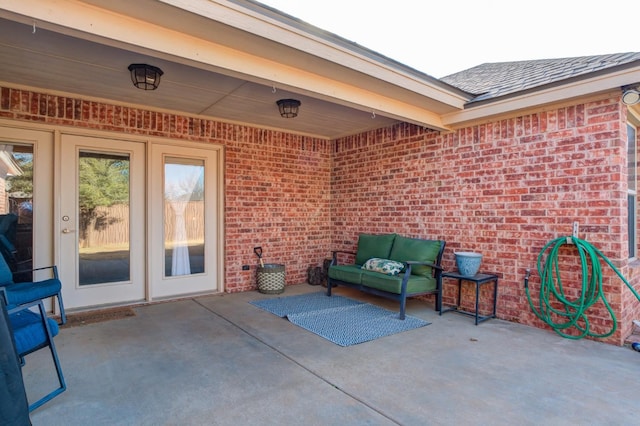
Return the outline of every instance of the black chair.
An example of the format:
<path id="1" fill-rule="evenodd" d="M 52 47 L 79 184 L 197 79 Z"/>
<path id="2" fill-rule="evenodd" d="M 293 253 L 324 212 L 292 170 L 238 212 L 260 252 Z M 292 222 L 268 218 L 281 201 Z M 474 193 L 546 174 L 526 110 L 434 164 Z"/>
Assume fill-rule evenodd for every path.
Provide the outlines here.
<path id="1" fill-rule="evenodd" d="M 49 279 L 33 282 L 22 282 L 14 283 L 13 278 L 13 274 L 3 256 L 0 256 L 0 289 L 4 288 L 6 295 L 6 299 L 8 308 L 56 296 L 60 312 L 60 324 L 66 324 L 66 317 L 61 292 L 61 283 L 59 279 L 56 266 L 52 266 L 33 269 L 31 272 L 42 270 L 51 269 L 53 277 Z"/>
<path id="2" fill-rule="evenodd" d="M 58 378 L 59 386 L 48 394 L 29 405 L 29 413 L 66 390 L 66 386 L 53 338 L 58 334 L 59 330 L 58 324 L 52 319 L 47 317 L 43 301 L 39 300 L 16 306 L 7 309 L 8 317 L 16 352 L 23 367 L 25 363 L 25 356 L 44 348 L 49 347 Z M 4 289 L 0 289 L 0 295 L 7 303 L 7 295 Z M 30 310 L 37 306 L 37 310 Z"/>
<path id="3" fill-rule="evenodd" d="M 31 425 L 29 417 L 28 403 L 19 361 L 14 342 L 13 334 L 10 326 L 4 298 L 0 296 L 0 371 L 4 380 L 0 380 L 0 424 L 22 426 Z"/>
<path id="4" fill-rule="evenodd" d="M 16 271 L 18 266 L 17 254 L 17 250 L 15 246 L 16 242 L 18 216 L 12 213 L 0 215 L 0 253 L 5 259 L 12 271 Z"/>

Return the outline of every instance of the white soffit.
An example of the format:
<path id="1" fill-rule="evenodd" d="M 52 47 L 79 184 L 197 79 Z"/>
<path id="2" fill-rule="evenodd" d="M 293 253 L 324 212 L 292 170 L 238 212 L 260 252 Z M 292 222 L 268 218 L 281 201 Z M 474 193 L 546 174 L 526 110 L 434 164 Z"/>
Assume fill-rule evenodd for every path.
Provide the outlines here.
<path id="1" fill-rule="evenodd" d="M 309 70 L 284 64 L 276 59 L 268 59 L 179 31 L 118 13 L 119 9 L 127 9 L 131 3 L 117 0 L 97 0 L 86 2 L 67 0 L 6 0 L 1 7 L 12 12 L 35 20 L 40 26 L 44 23 L 55 26 L 56 32 L 62 28 L 70 35 L 92 39 L 118 47 L 136 48 L 143 53 L 155 52 L 161 57 L 179 58 L 184 64 L 200 66 L 258 83 L 277 86 L 292 91 L 298 91 L 349 107 L 373 112 L 396 119 L 440 130 L 446 130 L 439 115 L 445 110 L 451 111 L 461 108 L 464 103 L 462 96 L 452 91 L 450 104 L 444 104 L 420 94 L 413 96 L 414 91 L 378 79 L 378 87 L 364 87 L 348 81 L 326 76 L 323 69 Z M 218 13 L 217 20 L 225 19 L 236 24 L 250 18 L 256 26 L 266 25 L 273 30 L 274 24 L 248 16 L 245 10 L 233 3 L 225 1 L 196 0 L 192 1 L 165 1 L 181 8 L 188 6 L 200 13 Z M 193 14 L 174 9 L 179 15 L 167 13 L 172 9 L 155 1 L 139 0 L 133 10 L 148 11 L 151 19 L 171 19 L 186 25 L 182 19 L 193 19 Z M 350 52 L 331 47 L 332 52 L 348 56 Z M 349 73 L 352 69 L 334 64 L 333 66 Z M 327 47 L 328 43 L 315 41 L 315 45 Z M 396 70 L 386 69 L 389 74 L 399 76 Z M 331 62 L 324 62 L 326 69 L 332 69 Z M 297 35 L 307 43 L 311 39 Z M 441 110 L 434 113 L 436 103 Z M 104 4 L 106 9 L 95 6 Z M 377 65 L 374 60 L 369 66 Z M 370 75 L 361 74 L 369 79 Z M 295 54 L 300 51 L 290 50 Z"/>

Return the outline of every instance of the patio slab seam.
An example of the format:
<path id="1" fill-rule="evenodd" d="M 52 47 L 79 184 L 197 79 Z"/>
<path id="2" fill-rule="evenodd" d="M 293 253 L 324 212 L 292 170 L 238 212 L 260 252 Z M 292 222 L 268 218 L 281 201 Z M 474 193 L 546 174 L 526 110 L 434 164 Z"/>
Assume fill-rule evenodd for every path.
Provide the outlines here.
<path id="1" fill-rule="evenodd" d="M 387 419 L 395 424 L 400 425 L 401 423 L 386 413 L 368 403 L 362 399 L 346 391 L 326 378 L 302 364 L 295 359 L 280 350 L 231 320 L 218 312 L 200 302 L 194 298 L 193 301 L 204 309 L 213 314 L 262 344 L 309 373 L 320 380 L 343 394 Z"/>

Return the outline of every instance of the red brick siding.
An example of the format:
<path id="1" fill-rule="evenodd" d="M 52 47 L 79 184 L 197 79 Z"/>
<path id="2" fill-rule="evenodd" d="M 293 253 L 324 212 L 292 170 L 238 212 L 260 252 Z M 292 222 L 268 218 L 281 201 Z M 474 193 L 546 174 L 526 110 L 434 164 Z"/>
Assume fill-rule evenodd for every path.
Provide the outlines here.
<path id="1" fill-rule="evenodd" d="M 483 269 L 500 274 L 498 316 L 503 319 L 544 327 L 530 310 L 523 288 L 524 269 L 532 269 L 531 287 L 535 290 L 540 283 L 535 268 L 537 255 L 546 242 L 559 236 L 570 235 L 573 221 L 580 222 L 580 236 L 602 250 L 640 290 L 638 269 L 628 266 L 626 211 L 626 109 L 615 98 L 516 117 L 441 134 L 406 123 L 348 137 L 332 142 L 216 121 L 0 87 L 0 117 L 52 124 L 225 145 L 225 276 L 227 292 L 255 289 L 255 265 L 254 246 L 262 245 L 266 262 L 287 265 L 287 285 L 306 281 L 306 267 L 320 264 L 331 248 L 354 249 L 359 232 L 392 232 L 415 237 L 446 239 L 445 268 L 454 269 L 454 250 L 475 250 L 484 253 Z M 631 331 L 630 319 L 640 318 L 639 303 L 616 276 L 605 268 L 604 289 L 621 326 L 608 341 L 617 344 Z M 574 291 L 579 284 L 579 271 L 573 249 L 566 246 L 563 251 L 563 284 Z M 596 332 L 609 329 L 611 323 L 605 308 L 598 303 L 587 312 Z M 490 287 L 483 290 L 482 309 L 489 309 Z M 454 286 L 446 286 L 445 299 L 452 302 Z M 252 271 L 241 271 L 242 264 L 252 264 Z M 469 288 L 464 289 L 465 300 L 470 300 Z"/>
<path id="2" fill-rule="evenodd" d="M 241 291 L 255 288 L 254 267 L 258 260 L 252 252 L 254 246 L 262 246 L 264 263 L 285 263 L 287 284 L 298 284 L 306 281 L 306 271 L 309 265 L 319 266 L 327 255 L 330 245 L 330 142 L 310 139 L 263 130 L 255 130 L 255 134 L 244 142 L 229 142 L 226 154 L 225 184 L 226 204 L 225 236 L 228 266 L 226 276 L 228 291 Z M 240 264 L 252 264 L 252 271 L 248 273 L 240 270 Z"/>
<path id="3" fill-rule="evenodd" d="M 337 248 L 354 250 L 359 232 L 379 233 L 392 232 L 414 237 L 446 239 L 447 243 L 444 259 L 445 269 L 455 270 L 454 251 L 478 251 L 484 254 L 482 270 L 498 272 L 500 278 L 498 312 L 499 318 L 542 327 L 541 323 L 530 310 L 523 287 L 525 269 L 530 268 L 533 272 L 530 282 L 536 299 L 539 279 L 536 269 L 536 258 L 547 242 L 560 236 L 571 235 L 573 221 L 580 222 L 580 237 L 592 243 L 628 275 L 626 224 L 626 145 L 621 130 L 625 125 L 626 113 L 616 98 L 532 114 L 471 127 L 444 134 L 424 130 L 416 126 L 405 124 L 340 139 L 336 143 L 332 182 L 333 242 Z M 622 282 L 605 266 L 604 289 L 618 319 L 629 320 L 621 312 L 623 307 L 633 304 L 634 300 Z M 574 247 L 567 246 L 562 249 L 563 284 L 575 295 L 581 276 Z M 603 305 L 599 302 L 588 311 L 593 333 L 603 333 L 611 327 L 611 320 Z M 617 344 L 630 332 L 628 322 L 608 340 Z M 489 309 L 491 287 L 483 289 L 482 308 Z M 445 285 L 445 301 L 452 302 L 456 286 Z M 471 286 L 464 288 L 464 300 L 472 301 Z"/>
<path id="4" fill-rule="evenodd" d="M 257 259 L 253 252 L 253 246 L 263 246 L 265 262 L 286 264 L 286 284 L 296 284 L 306 281 L 306 268 L 311 265 L 320 265 L 330 249 L 330 192 L 331 142 L 324 140 L 185 116 L 2 87 L 0 91 L 0 117 L 4 118 L 91 129 L 224 145 L 225 149 L 225 224 L 225 285 L 228 292 L 244 291 L 255 288 L 255 269 Z M 242 271 L 242 264 L 251 264 L 251 271 Z"/>

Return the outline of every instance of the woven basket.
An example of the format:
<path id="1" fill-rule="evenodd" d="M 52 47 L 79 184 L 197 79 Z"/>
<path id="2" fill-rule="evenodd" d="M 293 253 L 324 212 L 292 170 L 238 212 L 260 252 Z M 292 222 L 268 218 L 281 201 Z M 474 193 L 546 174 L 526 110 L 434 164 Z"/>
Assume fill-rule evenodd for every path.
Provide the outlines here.
<path id="1" fill-rule="evenodd" d="M 284 292 L 285 286 L 285 266 L 278 264 L 264 264 L 264 266 L 258 266 L 257 271 L 257 284 L 259 292 L 267 294 L 278 294 Z"/>

